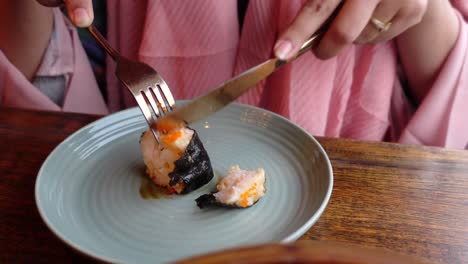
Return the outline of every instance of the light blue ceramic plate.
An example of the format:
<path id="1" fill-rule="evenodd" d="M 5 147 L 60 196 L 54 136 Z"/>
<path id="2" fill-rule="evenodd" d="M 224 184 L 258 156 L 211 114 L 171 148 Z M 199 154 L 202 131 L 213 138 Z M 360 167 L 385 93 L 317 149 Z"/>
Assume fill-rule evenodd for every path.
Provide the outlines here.
<path id="1" fill-rule="evenodd" d="M 327 155 L 317 141 L 303 130 L 278 115 L 253 107 L 237 104 L 233 104 L 205 120 L 192 125 L 198 132 L 210 156 L 215 174 L 222 176 L 231 165 L 238 164 L 245 169 L 265 168 L 267 180 L 267 193 L 256 205 L 247 209 L 198 209 L 194 200 L 200 195 L 207 192 L 215 185 L 215 181 L 188 195 L 155 199 L 143 199 L 140 193 L 142 182 L 146 181 L 143 162 L 139 147 L 139 137 L 147 126 L 139 109 L 135 108 L 113 114 L 90 124 L 76 132 L 59 145 L 49 156 L 41 168 L 36 182 L 35 197 L 40 214 L 50 229 L 63 241 L 80 252 L 103 261 L 125 263 L 163 263 L 230 247 L 272 242 L 287 242 L 296 240 L 316 222 L 326 207 L 332 191 L 333 180 L 332 169 Z"/>

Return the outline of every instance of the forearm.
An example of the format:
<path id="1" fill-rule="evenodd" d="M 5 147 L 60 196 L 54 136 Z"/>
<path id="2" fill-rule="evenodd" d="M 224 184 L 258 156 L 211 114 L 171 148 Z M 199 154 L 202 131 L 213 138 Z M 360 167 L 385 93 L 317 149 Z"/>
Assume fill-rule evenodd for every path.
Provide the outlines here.
<path id="1" fill-rule="evenodd" d="M 14 1 L 0 1 L 0 48 L 7 57 L 25 76 L 28 80 L 32 80 L 41 62 L 43 54 L 48 46 L 53 27 L 53 18 L 52 9 L 41 6 L 34 0 L 16 0 Z"/>
<path id="2" fill-rule="evenodd" d="M 429 0 L 428 8 L 426 13 L 421 22 L 397 37 L 397 42 L 398 50 L 402 65 L 408 79 L 414 97 L 419 103 L 425 97 L 440 69 L 456 42 L 459 31 L 459 23 L 454 10 L 448 0 Z"/>

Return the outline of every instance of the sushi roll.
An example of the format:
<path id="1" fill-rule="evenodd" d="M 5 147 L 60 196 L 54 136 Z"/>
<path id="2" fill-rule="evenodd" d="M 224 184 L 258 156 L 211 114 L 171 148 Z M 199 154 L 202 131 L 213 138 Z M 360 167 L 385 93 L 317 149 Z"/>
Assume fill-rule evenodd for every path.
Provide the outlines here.
<path id="1" fill-rule="evenodd" d="M 196 131 L 183 124 L 167 121 L 159 123 L 153 128 L 157 134 L 159 139 L 159 144 L 150 130 L 145 131 L 142 135 L 140 142 L 140 146 L 147 173 L 151 180 L 156 184 L 167 189 L 169 193 L 185 194 L 199 188 L 212 180 L 214 175 L 209 157 Z"/>
<path id="2" fill-rule="evenodd" d="M 217 192 L 209 194 L 205 194 L 196 199 L 197 206 L 201 209 L 212 205 L 219 206 L 223 206 L 243 208 L 249 207 L 255 204 L 259 199 L 265 195 L 266 190 L 265 186 L 266 180 L 264 169 L 260 168 L 253 170 L 243 170 L 237 165 L 230 168 L 228 175 L 221 179 L 217 185 Z"/>

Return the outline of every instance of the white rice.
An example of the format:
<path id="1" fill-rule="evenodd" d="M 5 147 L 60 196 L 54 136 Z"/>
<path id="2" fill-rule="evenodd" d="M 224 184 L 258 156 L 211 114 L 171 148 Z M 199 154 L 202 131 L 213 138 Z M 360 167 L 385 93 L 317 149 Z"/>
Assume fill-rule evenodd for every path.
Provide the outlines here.
<path id="1" fill-rule="evenodd" d="M 167 134 L 160 134 L 160 138 L 161 146 L 158 145 L 151 131 L 145 131 L 141 139 L 140 145 L 144 162 L 146 166 L 147 173 L 155 184 L 165 187 L 169 186 L 170 179 L 169 175 L 175 168 L 174 162 L 181 158 L 190 142 L 195 131 L 184 127 L 170 132 Z M 170 140 L 171 133 L 177 133 L 181 131 L 181 136 L 174 140 Z M 179 194 L 184 186 L 172 186 Z"/>

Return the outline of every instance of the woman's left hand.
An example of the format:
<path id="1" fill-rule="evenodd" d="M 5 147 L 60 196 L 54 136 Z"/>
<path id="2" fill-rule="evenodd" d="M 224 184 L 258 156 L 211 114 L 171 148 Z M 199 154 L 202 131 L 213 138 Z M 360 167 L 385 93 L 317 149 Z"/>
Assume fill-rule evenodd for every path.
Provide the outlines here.
<path id="1" fill-rule="evenodd" d="M 421 21 L 427 9 L 428 0 L 346 0 L 343 4 L 336 16 L 324 34 L 319 44 L 314 50 L 315 55 L 319 58 L 326 59 L 333 57 L 342 49 L 354 43 L 362 44 L 373 43 L 389 40 L 400 34 Z M 318 30 L 321 26 L 340 4 L 341 0 L 308 0 L 289 27 L 282 33 L 275 46 L 275 55 L 281 59 L 289 59 L 298 51 L 303 43 Z"/>

